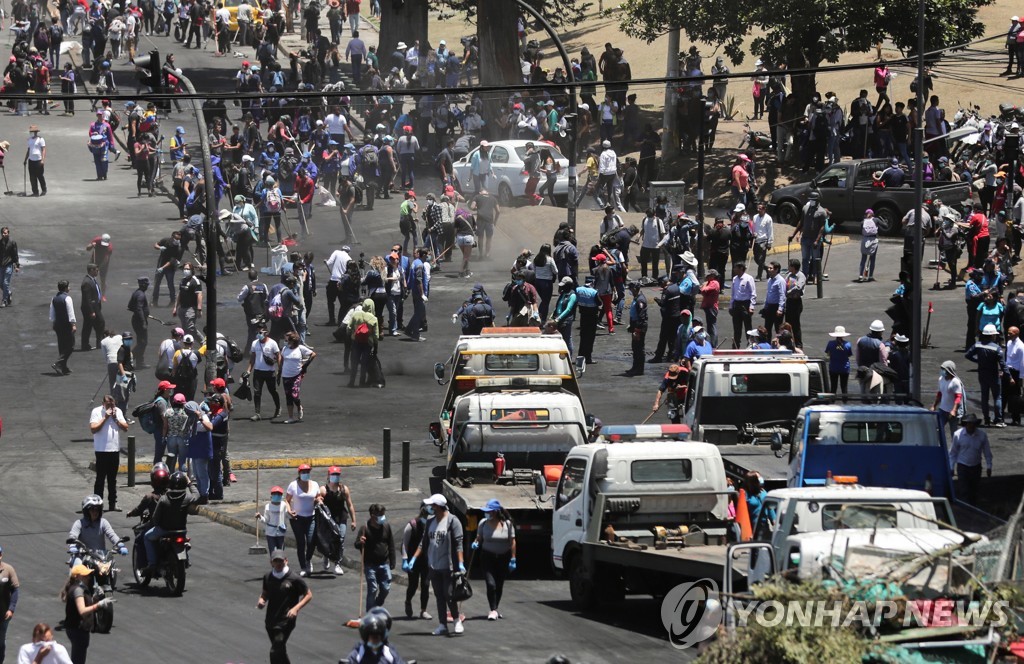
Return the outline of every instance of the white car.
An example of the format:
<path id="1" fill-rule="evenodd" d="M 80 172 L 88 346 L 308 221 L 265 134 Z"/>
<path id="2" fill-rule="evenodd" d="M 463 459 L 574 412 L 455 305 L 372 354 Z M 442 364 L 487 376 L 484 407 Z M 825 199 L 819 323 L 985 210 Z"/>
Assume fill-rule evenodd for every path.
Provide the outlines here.
<path id="1" fill-rule="evenodd" d="M 495 194 L 502 206 L 512 206 L 518 198 L 524 197 L 528 179 L 523 169 L 527 150 L 527 140 L 504 140 L 489 143 L 491 150 L 491 169 L 493 176 L 487 176 L 484 186 L 490 193 Z M 559 205 L 564 205 L 567 199 L 569 160 L 561 154 L 558 148 L 542 141 L 533 141 L 538 151 L 549 150 L 552 156 L 561 167 L 554 188 L 555 198 Z M 475 190 L 471 170 L 472 157 L 479 150 L 477 146 L 464 157 L 454 162 L 453 167 L 463 194 L 468 196 Z M 538 191 L 544 183 L 543 175 L 537 186 Z"/>

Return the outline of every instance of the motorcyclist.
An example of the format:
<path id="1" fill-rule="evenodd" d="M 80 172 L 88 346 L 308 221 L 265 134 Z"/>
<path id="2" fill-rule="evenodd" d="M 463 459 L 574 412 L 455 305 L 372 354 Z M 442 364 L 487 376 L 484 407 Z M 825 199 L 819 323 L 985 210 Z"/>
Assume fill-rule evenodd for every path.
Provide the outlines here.
<path id="1" fill-rule="evenodd" d="M 127 555 L 128 549 L 121 543 L 121 539 L 114 530 L 106 519 L 102 517 L 103 507 L 103 501 L 100 496 L 93 494 L 85 497 L 82 502 L 82 517 L 74 522 L 69 533 L 69 538 L 73 538 L 79 541 L 88 549 L 105 552 L 104 538 L 110 541 L 120 555 Z M 82 562 L 81 553 L 77 544 L 73 544 L 68 546 L 71 558 L 68 564 L 72 567 Z"/>
<path id="2" fill-rule="evenodd" d="M 170 476 L 170 472 L 166 464 L 162 462 L 158 462 L 153 467 L 150 473 L 150 483 L 153 490 L 142 498 L 138 506 L 127 514 L 128 517 L 140 517 L 145 521 L 149 519 L 154 513 L 156 506 L 160 499 L 166 492 L 169 485 Z"/>
<path id="3" fill-rule="evenodd" d="M 167 491 L 158 501 L 151 520 L 153 526 L 144 534 L 147 567 L 145 572 L 154 575 L 157 558 L 156 546 L 160 538 L 170 531 L 182 531 L 186 529 L 187 515 L 197 513 L 199 497 L 185 473 L 178 471 L 171 475 Z"/>
<path id="4" fill-rule="evenodd" d="M 360 621 L 359 630 L 361 642 L 356 644 L 346 659 L 339 660 L 339 664 L 376 664 L 380 663 L 395 664 L 405 664 L 405 661 L 388 641 L 392 620 L 390 614 L 382 607 L 376 607 L 366 614 Z"/>

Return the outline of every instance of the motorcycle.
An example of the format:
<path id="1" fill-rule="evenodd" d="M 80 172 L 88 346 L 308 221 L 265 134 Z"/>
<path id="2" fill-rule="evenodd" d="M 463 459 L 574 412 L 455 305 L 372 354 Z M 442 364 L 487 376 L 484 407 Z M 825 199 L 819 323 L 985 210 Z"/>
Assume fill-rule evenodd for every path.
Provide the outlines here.
<path id="1" fill-rule="evenodd" d="M 749 124 L 745 123 L 743 137 L 737 149 L 742 149 L 746 144 L 752 149 L 769 150 L 774 149 L 774 145 L 772 141 L 771 136 L 763 132 L 752 130 Z"/>
<path id="2" fill-rule="evenodd" d="M 132 553 L 133 574 L 137 584 L 142 587 L 147 587 L 154 578 L 163 580 L 168 591 L 175 596 L 181 596 L 185 586 L 186 570 L 190 565 L 189 552 L 192 546 L 186 530 L 168 531 L 157 540 L 157 556 L 155 576 L 147 571 L 149 563 L 147 559 L 144 538 L 145 533 L 151 526 L 145 521 L 133 527 L 136 537 Z M 144 514 L 144 518 L 149 518 Z"/>
<path id="3" fill-rule="evenodd" d="M 81 563 L 92 570 L 93 598 L 96 602 L 113 595 L 116 586 L 119 569 L 114 560 L 115 551 L 111 550 L 106 551 L 91 549 L 78 539 L 71 537 L 66 540 L 71 556 L 68 564 L 72 564 L 76 558 L 80 559 Z M 112 627 L 113 617 L 113 604 L 108 604 L 96 610 L 94 614 L 94 631 L 98 633 L 109 633 Z M 130 537 L 124 537 L 119 540 L 118 545 L 123 545 L 129 541 Z"/>

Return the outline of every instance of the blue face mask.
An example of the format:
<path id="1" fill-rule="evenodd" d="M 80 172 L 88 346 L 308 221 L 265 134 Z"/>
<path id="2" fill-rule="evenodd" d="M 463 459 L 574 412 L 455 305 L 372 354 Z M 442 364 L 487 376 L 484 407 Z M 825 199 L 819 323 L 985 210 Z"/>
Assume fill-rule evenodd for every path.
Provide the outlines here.
<path id="1" fill-rule="evenodd" d="M 303 481 L 308 481 L 310 478 L 310 473 L 300 473 L 299 475 L 299 479 Z"/>
<path id="2" fill-rule="evenodd" d="M 131 340 L 126 340 L 125 339 L 124 344 L 126 347 L 130 347 L 133 346 L 134 342 Z"/>
<path id="3" fill-rule="evenodd" d="M 371 642 L 367 641 L 366 645 L 369 649 L 375 653 L 379 651 L 383 646 L 383 642 Z"/>
<path id="4" fill-rule="evenodd" d="M 378 524 L 384 524 L 386 521 L 386 516 L 384 515 L 380 515 L 376 517 L 376 519 Z"/>
<path id="5" fill-rule="evenodd" d="M 272 495 L 271 498 L 271 503 L 274 504 L 280 504 L 282 501 L 282 496 L 280 495 Z"/>
<path id="6" fill-rule="evenodd" d="M 428 515 L 434 515 L 434 510 L 433 506 L 427 506 L 426 509 Z"/>
<path id="7" fill-rule="evenodd" d="M 329 478 L 330 482 L 335 483 L 339 483 L 341 478 L 341 476 L 336 474 L 334 475 L 330 475 Z"/>

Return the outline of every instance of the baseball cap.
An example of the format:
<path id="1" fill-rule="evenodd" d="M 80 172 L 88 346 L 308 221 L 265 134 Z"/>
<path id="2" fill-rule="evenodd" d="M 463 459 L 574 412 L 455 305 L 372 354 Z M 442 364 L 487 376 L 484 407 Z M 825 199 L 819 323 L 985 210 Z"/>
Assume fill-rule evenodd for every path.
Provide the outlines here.
<path id="1" fill-rule="evenodd" d="M 184 394 L 174 394 L 172 401 L 175 403 L 180 403 L 184 404 L 187 400 Z"/>
<path id="2" fill-rule="evenodd" d="M 274 485 L 270 490 L 270 493 L 273 494 L 277 493 L 278 494 L 284 494 L 284 490 L 282 487 Z"/>
<path id="3" fill-rule="evenodd" d="M 286 560 L 286 557 L 284 551 L 280 549 L 278 549 L 273 552 L 271 559 L 273 561 L 282 561 Z"/>
<path id="4" fill-rule="evenodd" d="M 73 575 L 87 576 L 93 573 L 92 569 L 83 564 L 77 564 L 72 568 L 71 573 Z"/>
<path id="5" fill-rule="evenodd" d="M 330 466 L 328 470 L 328 474 L 330 475 L 335 474 L 341 474 L 341 467 L 337 466 Z"/>
<path id="6" fill-rule="evenodd" d="M 175 389 L 176 385 L 171 383 L 170 381 L 165 380 L 159 382 L 158 386 L 158 390 Z"/>
<path id="7" fill-rule="evenodd" d="M 311 466 L 309 464 L 303 463 L 298 466 L 298 470 L 301 471 L 309 471 L 311 470 Z"/>
<path id="8" fill-rule="evenodd" d="M 226 381 L 222 378 L 218 377 L 211 381 L 210 385 L 215 388 L 222 389 L 226 387 Z"/>
<path id="9" fill-rule="evenodd" d="M 191 334 L 186 334 L 183 339 L 183 343 L 188 344 L 194 343 L 194 338 Z"/>
<path id="10" fill-rule="evenodd" d="M 492 499 L 487 502 L 482 511 L 488 512 L 501 511 L 502 507 L 498 499 Z"/>
<path id="11" fill-rule="evenodd" d="M 436 506 L 447 507 L 447 501 L 445 497 L 441 494 L 434 494 L 429 497 L 423 500 L 423 505 L 431 505 Z"/>

